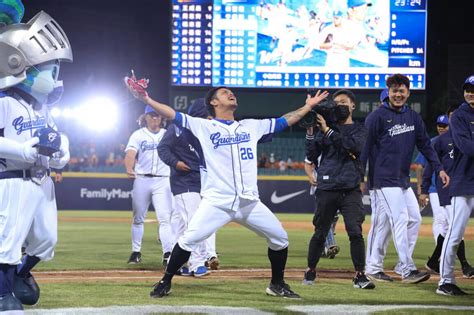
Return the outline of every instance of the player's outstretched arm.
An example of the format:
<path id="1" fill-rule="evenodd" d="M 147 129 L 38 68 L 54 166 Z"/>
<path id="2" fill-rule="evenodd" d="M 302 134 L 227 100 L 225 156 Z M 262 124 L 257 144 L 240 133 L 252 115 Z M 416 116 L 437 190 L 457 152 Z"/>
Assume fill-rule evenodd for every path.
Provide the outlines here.
<path id="1" fill-rule="evenodd" d="M 134 73 L 132 69 L 131 73 L 132 73 L 131 77 L 125 77 L 124 81 L 128 89 L 133 96 L 138 99 L 150 106 L 159 114 L 166 119 L 171 120 L 175 120 L 176 113 L 174 109 L 167 105 L 156 101 L 151 98 L 148 94 L 146 90 L 148 86 L 149 80 L 144 78 L 139 80 L 136 78 Z"/>
<path id="2" fill-rule="evenodd" d="M 330 93 L 326 91 L 322 92 L 319 89 L 316 94 L 312 97 L 308 94 L 305 105 L 298 109 L 294 111 L 288 113 L 282 116 L 282 117 L 286 119 L 288 126 L 294 125 L 296 123 L 300 120 L 309 112 L 316 106 L 324 100 L 329 94 Z"/>

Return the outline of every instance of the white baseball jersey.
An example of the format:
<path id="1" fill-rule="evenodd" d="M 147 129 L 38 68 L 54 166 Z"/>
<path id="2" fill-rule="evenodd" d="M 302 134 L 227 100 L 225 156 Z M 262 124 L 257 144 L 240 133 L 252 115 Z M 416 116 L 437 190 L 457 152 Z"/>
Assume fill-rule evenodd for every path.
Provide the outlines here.
<path id="1" fill-rule="evenodd" d="M 42 106 L 42 108 L 38 110 L 33 109 L 33 107 L 22 99 L 16 100 L 18 99 L 8 96 L 0 97 L 0 130 L 3 129 L 3 137 L 22 143 L 32 138 L 35 131 L 49 126 L 55 129 L 57 128 L 48 114 L 47 106 Z M 31 168 L 34 164 L 16 160 L 2 159 L 0 157 L 0 172 L 11 170 L 19 170 Z M 40 164 L 44 166 L 48 167 L 48 157 L 41 156 L 36 164 Z"/>
<path id="2" fill-rule="evenodd" d="M 159 157 L 157 150 L 158 145 L 162 138 L 166 130 L 162 129 L 155 134 L 150 131 L 145 127 L 135 131 L 130 138 L 125 151 L 132 150 L 137 152 L 136 162 L 134 168 L 136 174 L 143 175 L 147 174 L 163 176 L 170 176 L 170 171 L 169 166 L 164 163 Z"/>
<path id="3" fill-rule="evenodd" d="M 276 119 L 264 119 L 260 120 L 252 119 L 225 122 L 218 120 L 210 120 L 192 117 L 182 113 L 176 112 L 176 124 L 188 129 L 198 138 L 201 144 L 207 168 L 201 168 L 202 180 L 201 195 L 215 206 L 236 211 L 239 207 L 239 198 L 250 200 L 259 200 L 257 181 L 257 165 L 256 161 L 257 143 L 262 137 L 275 131 Z"/>

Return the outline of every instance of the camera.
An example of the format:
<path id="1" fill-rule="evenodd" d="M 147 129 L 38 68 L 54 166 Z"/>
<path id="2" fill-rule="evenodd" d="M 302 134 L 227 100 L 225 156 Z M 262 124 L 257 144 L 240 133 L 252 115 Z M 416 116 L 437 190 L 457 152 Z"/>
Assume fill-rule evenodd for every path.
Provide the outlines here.
<path id="1" fill-rule="evenodd" d="M 304 128 L 313 127 L 317 127 L 317 114 L 321 115 L 325 120 L 328 126 L 332 126 L 336 124 L 338 120 L 336 114 L 336 103 L 332 100 L 327 99 L 322 102 L 316 106 L 309 112 L 300 120 L 299 125 Z M 308 93 L 313 96 L 315 95 L 309 92 L 313 90 L 309 90 Z"/>

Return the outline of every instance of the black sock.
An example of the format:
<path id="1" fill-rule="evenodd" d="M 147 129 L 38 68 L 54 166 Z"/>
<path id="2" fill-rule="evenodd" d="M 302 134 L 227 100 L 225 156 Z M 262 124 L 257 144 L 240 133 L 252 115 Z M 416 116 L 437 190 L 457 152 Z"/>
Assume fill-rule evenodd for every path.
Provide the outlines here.
<path id="1" fill-rule="evenodd" d="M 173 277 L 176 273 L 188 260 L 190 256 L 191 252 L 181 249 L 178 243 L 176 243 L 171 254 L 165 273 L 164 277 L 161 279 L 164 281 L 171 281 Z"/>
<path id="2" fill-rule="evenodd" d="M 3 295 L 11 294 L 13 291 L 14 274 L 16 269 L 16 265 L 0 264 L 0 296 L 5 296 Z"/>
<path id="3" fill-rule="evenodd" d="M 288 248 L 287 248 L 277 251 L 268 248 L 268 256 L 271 263 L 272 275 L 271 283 L 276 284 L 283 282 L 284 276 L 284 272 L 286 264 L 288 253 Z"/>
<path id="4" fill-rule="evenodd" d="M 23 277 L 23 278 L 27 276 L 33 268 L 37 264 L 40 262 L 40 258 L 33 256 L 32 256 L 27 255 L 23 257 L 22 262 L 21 264 L 17 266 L 17 274 L 19 277 Z"/>
<path id="5" fill-rule="evenodd" d="M 469 265 L 466 258 L 465 251 L 465 244 L 464 240 L 461 240 L 460 244 L 458 245 L 457 254 L 458 259 L 459 259 L 462 266 L 463 269 L 466 265 Z"/>
<path id="6" fill-rule="evenodd" d="M 429 260 L 430 262 L 434 264 L 438 264 L 439 262 L 444 241 L 445 238 L 440 234 L 439 234 L 437 239 L 436 246 Z"/>

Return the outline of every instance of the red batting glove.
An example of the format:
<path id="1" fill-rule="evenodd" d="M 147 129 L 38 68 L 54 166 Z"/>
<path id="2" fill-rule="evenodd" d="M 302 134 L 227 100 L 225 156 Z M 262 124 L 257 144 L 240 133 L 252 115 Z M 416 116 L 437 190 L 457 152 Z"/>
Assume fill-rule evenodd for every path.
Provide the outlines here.
<path id="1" fill-rule="evenodd" d="M 125 76 L 124 81 L 127 87 L 134 97 L 141 99 L 148 96 L 148 94 L 146 90 L 148 86 L 149 80 L 150 79 L 141 78 L 143 79 L 137 80 L 136 78 L 133 70 L 131 70 L 132 75 L 130 76 L 132 77 L 126 77 Z"/>

